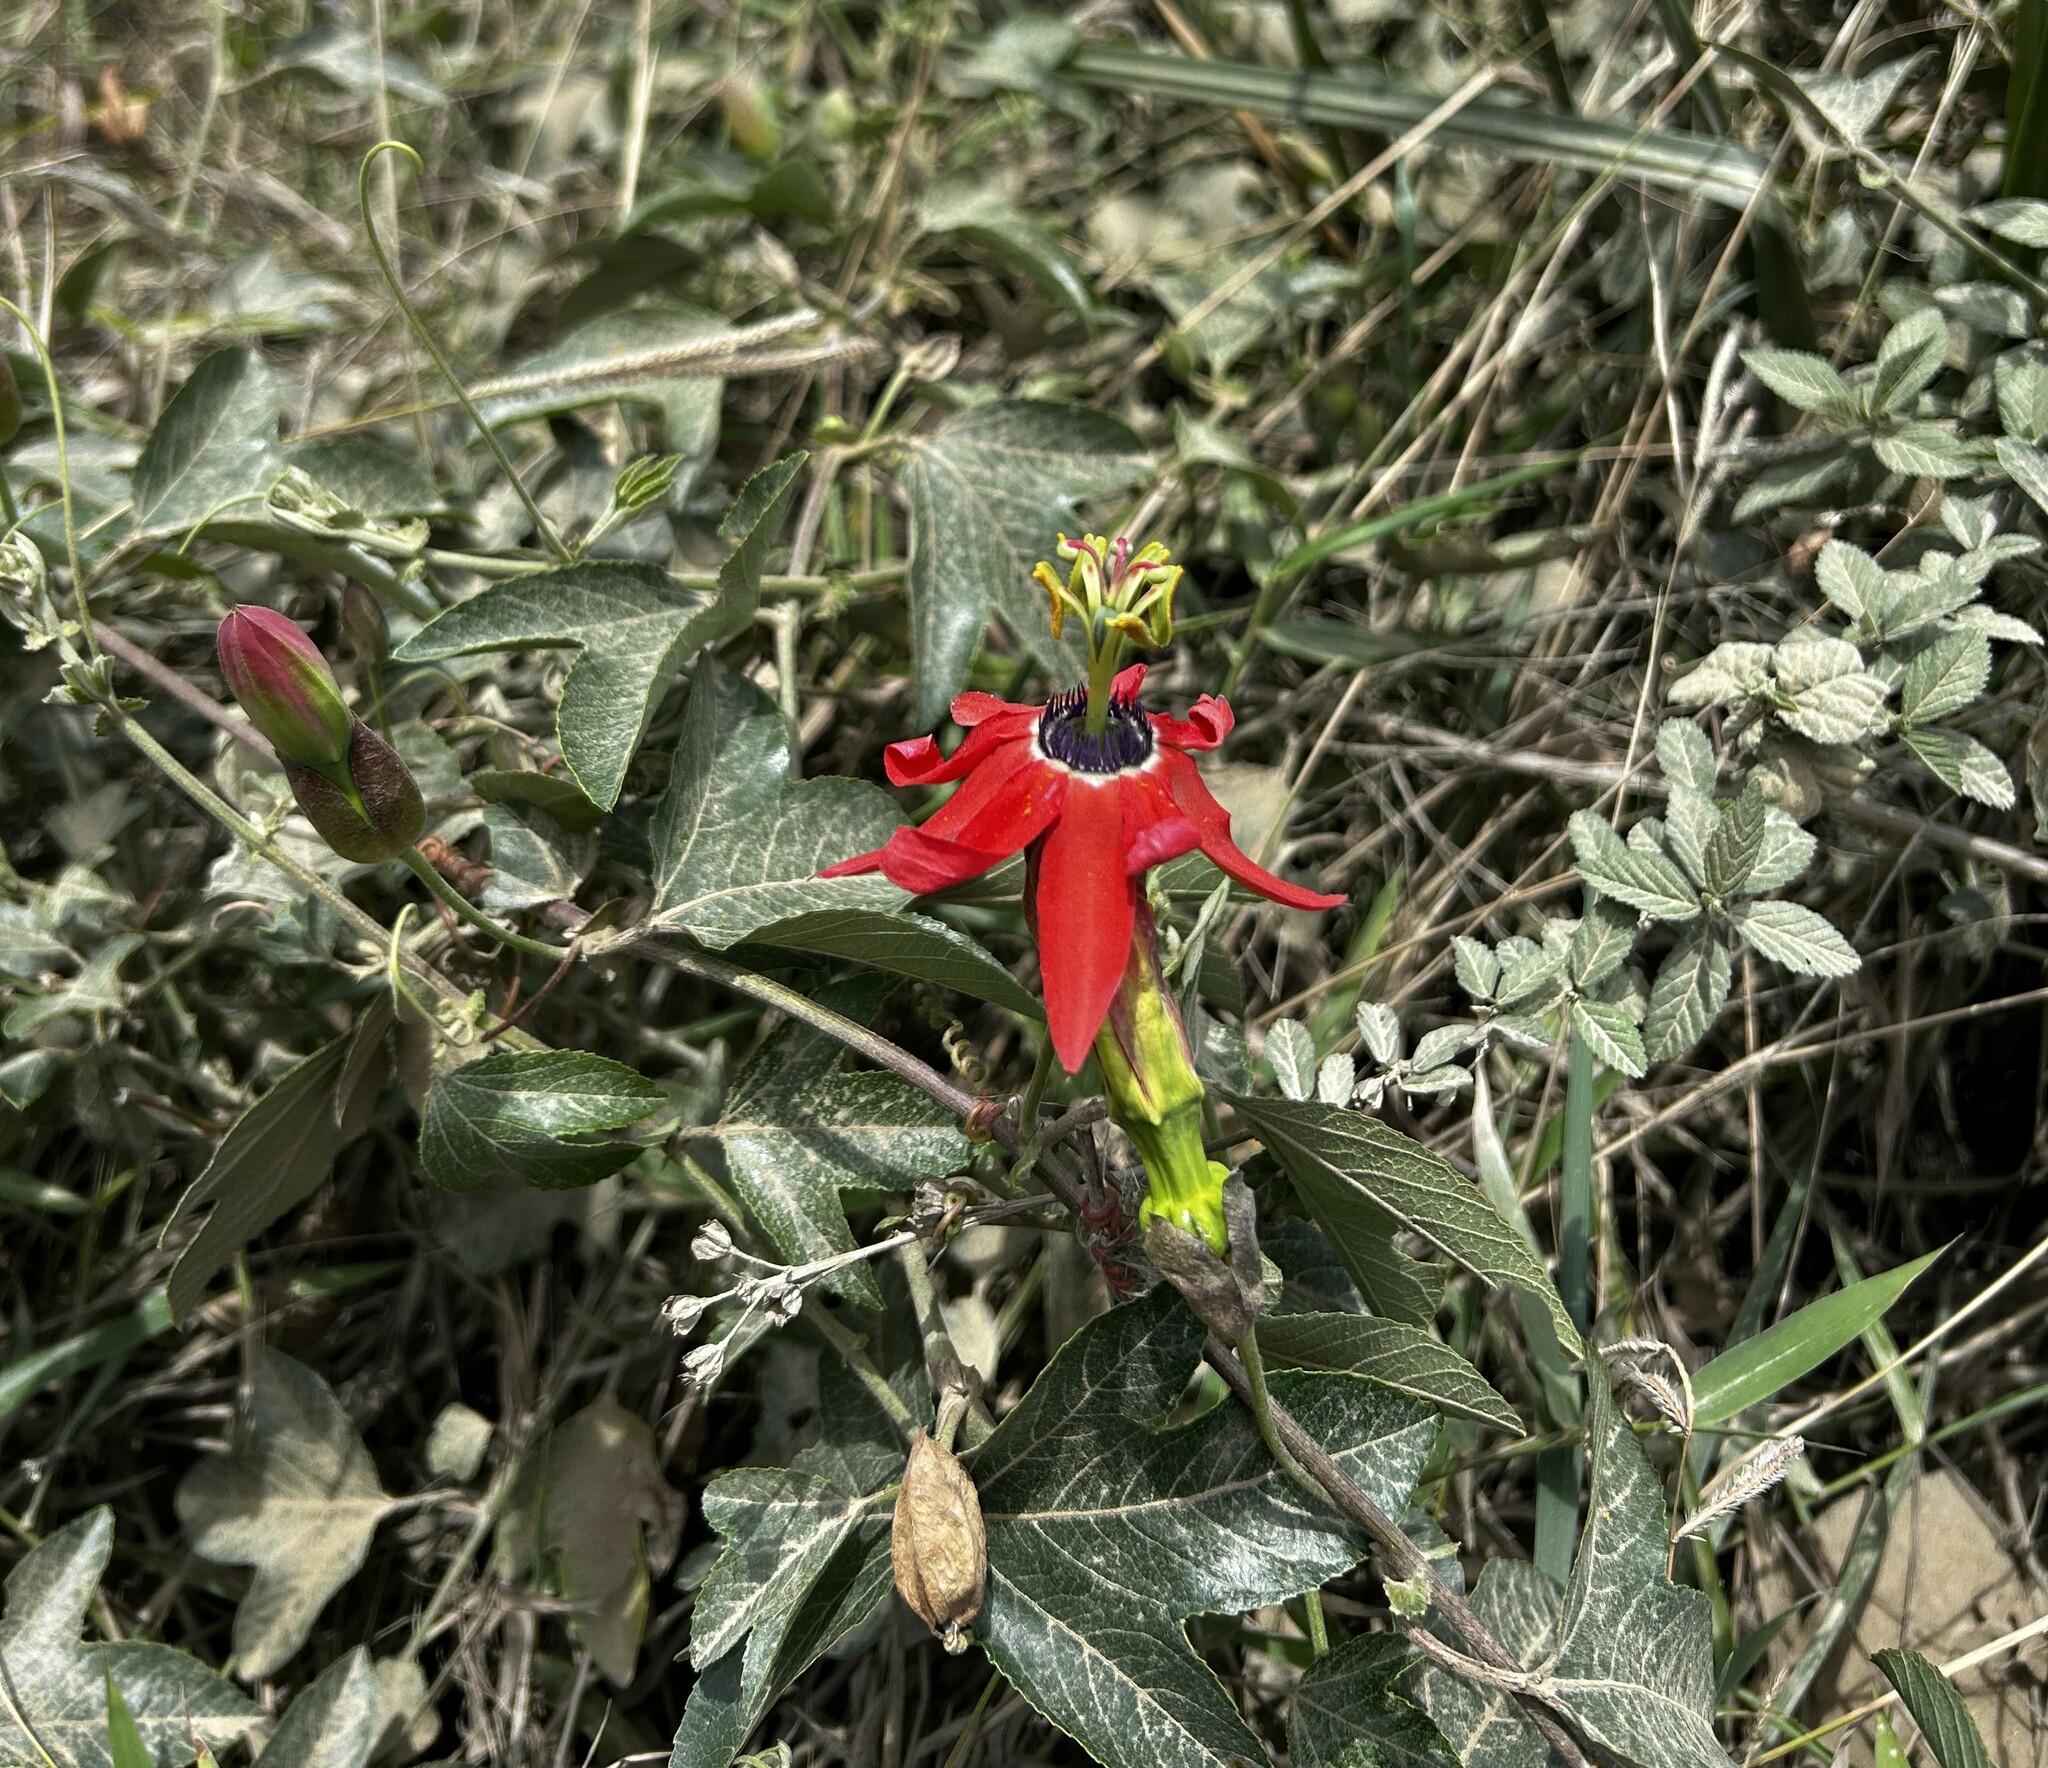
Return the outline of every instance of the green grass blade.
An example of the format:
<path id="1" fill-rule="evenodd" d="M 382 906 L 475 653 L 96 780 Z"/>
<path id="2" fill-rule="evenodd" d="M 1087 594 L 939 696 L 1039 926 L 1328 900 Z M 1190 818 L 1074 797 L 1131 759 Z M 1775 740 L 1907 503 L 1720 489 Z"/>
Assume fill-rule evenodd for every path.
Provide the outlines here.
<path id="1" fill-rule="evenodd" d="M 1763 1332 L 1715 1358 L 1693 1378 L 1696 1424 L 1715 1425 L 1766 1399 L 1832 1357 L 1881 1317 L 1906 1289 L 1940 1254 L 1939 1250 L 1810 1303 Z"/>
<path id="2" fill-rule="evenodd" d="M 1438 128 L 1441 143 L 1594 173 L 1612 171 L 1649 185 L 1692 194 L 1741 211 L 1766 188 L 1766 163 L 1761 156 L 1732 144 L 1675 131 L 1641 130 L 1481 97 Z M 1396 136 L 1424 120 L 1441 102 L 1441 96 L 1419 93 L 1353 69 L 1323 76 L 1220 60 L 1198 61 L 1176 54 L 1088 45 L 1077 51 L 1061 71 L 1082 86 L 1252 111 L 1258 115 Z"/>

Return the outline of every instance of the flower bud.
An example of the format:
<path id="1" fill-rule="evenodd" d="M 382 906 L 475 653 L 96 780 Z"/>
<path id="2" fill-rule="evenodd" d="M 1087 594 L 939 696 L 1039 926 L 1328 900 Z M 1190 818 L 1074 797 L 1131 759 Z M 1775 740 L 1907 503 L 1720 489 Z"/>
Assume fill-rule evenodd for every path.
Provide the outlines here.
<path id="1" fill-rule="evenodd" d="M 681 1371 L 683 1380 L 688 1384 L 700 1388 L 707 1388 L 717 1381 L 723 1369 L 725 1350 L 722 1343 L 713 1343 L 697 1347 L 684 1357 Z"/>
<path id="2" fill-rule="evenodd" d="M 697 1260 L 708 1262 L 717 1260 L 729 1255 L 733 1249 L 731 1236 L 724 1224 L 714 1218 L 706 1222 L 698 1231 L 691 1243 L 691 1253 Z"/>
<path id="3" fill-rule="evenodd" d="M 713 1298 L 690 1293 L 679 1293 L 668 1298 L 661 1310 L 662 1318 L 678 1336 L 686 1336 L 693 1332 L 710 1306 Z"/>
<path id="4" fill-rule="evenodd" d="M 295 623 L 273 610 L 246 604 L 233 610 L 218 629 L 218 654 L 226 684 L 254 726 L 269 740 L 282 761 L 303 767 L 331 769 L 349 758 L 354 722 L 324 657 Z"/>
<path id="5" fill-rule="evenodd" d="M 952 1453 L 921 1431 L 913 1440 L 892 1519 L 891 1554 L 896 1587 L 906 1603 L 954 1655 L 967 1648 L 965 1627 L 981 1610 L 987 1576 L 985 1531 L 976 1487 L 965 1468 Z"/>
<path id="6" fill-rule="evenodd" d="M 359 719 L 352 719 L 352 734 L 342 761 L 322 767 L 284 760 L 284 772 L 302 811 L 334 852 L 353 862 L 367 864 L 398 858 L 412 848 L 424 828 L 425 808 L 420 789 L 397 752 Z"/>

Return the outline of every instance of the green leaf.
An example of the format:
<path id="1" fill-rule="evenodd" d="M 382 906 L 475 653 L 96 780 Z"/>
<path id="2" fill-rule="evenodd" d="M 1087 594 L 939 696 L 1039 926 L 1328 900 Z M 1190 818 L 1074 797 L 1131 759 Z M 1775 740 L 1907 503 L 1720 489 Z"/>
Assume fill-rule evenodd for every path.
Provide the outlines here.
<path id="1" fill-rule="evenodd" d="M 2006 764 L 1984 744 L 1965 733 L 1946 729 L 1914 729 L 1900 733 L 1907 746 L 1942 782 L 1958 793 L 1996 808 L 2010 808 L 2016 801 L 2016 789 Z"/>
<path id="2" fill-rule="evenodd" d="M 1859 402 L 1852 386 L 1825 358 L 1808 352 L 1765 346 L 1743 352 L 1744 363 L 1762 384 L 1800 411 L 1817 412 L 1825 408 L 1846 415 L 1857 410 Z"/>
<path id="3" fill-rule="evenodd" d="M 1983 694 L 1991 668 L 1990 644 L 1984 634 L 1964 629 L 1941 632 L 1907 661 L 1898 683 L 1900 722 L 1925 725 L 1965 708 Z"/>
<path id="4" fill-rule="evenodd" d="M 1666 1577 L 1670 1523 L 1661 1486 L 1626 1416 L 1615 1407 L 1603 1372 L 1596 1367 L 1588 1382 L 1587 1428 L 1591 1462 L 1585 1525 L 1558 1625 L 1556 1654 L 1545 1675 L 1546 1688 L 1564 1703 L 1578 1729 L 1603 1749 L 1643 1768 L 1729 1768 L 1714 1733 L 1711 1605 L 1704 1593 L 1676 1587 Z"/>
<path id="5" fill-rule="evenodd" d="M 2048 434 L 2048 362 L 2002 354 L 1994 364 L 1994 379 L 2000 422 L 2013 448 L 2041 442 Z M 2025 487 L 2038 504 L 2048 497 L 2048 461 L 2033 452 L 2033 484 Z M 2006 442 L 1994 443 L 2000 463 L 2012 478 L 2020 478 L 2006 458 Z"/>
<path id="6" fill-rule="evenodd" d="M 1703 856 L 1702 887 L 1723 899 L 1746 888 L 1762 852 L 1768 824 L 1768 807 L 1754 775 L 1733 804 L 1721 811 Z"/>
<path id="7" fill-rule="evenodd" d="M 1732 923 L 1743 940 L 1759 953 L 1805 976 L 1839 977 L 1853 973 L 1861 963 L 1853 947 L 1832 924 L 1816 912 L 1794 902 L 1771 900 L 1738 904 L 1731 912 Z"/>
<path id="8" fill-rule="evenodd" d="M 1398 1683 L 1421 1660 L 1415 1649 L 1395 1633 L 1369 1633 L 1348 1642 L 1314 1664 L 1296 1687 L 1289 1707 L 1288 1740 L 1291 1768 L 1459 1768 L 1460 1759 L 1436 1725 L 1398 1692 Z"/>
<path id="9" fill-rule="evenodd" d="M 1315 1090 L 1316 1051 L 1311 1033 L 1299 1022 L 1282 1020 L 1268 1030 L 1265 1052 L 1276 1083 L 1285 1097 L 1294 1100 L 1308 1099 Z"/>
<path id="10" fill-rule="evenodd" d="M 1599 1062 L 1632 1078 L 1640 1078 L 1645 1071 L 1645 1060 L 1640 1033 L 1626 1009 L 1615 1003 L 1581 999 L 1572 1003 L 1571 1025 Z"/>
<path id="11" fill-rule="evenodd" d="M 1751 892 L 1763 892 L 1783 887 L 1802 875 L 1810 863 L 1817 848 L 1817 840 L 1785 812 L 1773 807 L 1766 817 L 1764 837 L 1744 888 Z"/>
<path id="12" fill-rule="evenodd" d="M 732 328 L 718 315 L 681 305 L 616 307 L 585 321 L 555 343 L 513 364 L 508 372 L 474 388 L 479 411 L 493 427 L 615 402 L 646 404 L 661 411 L 664 447 L 695 461 L 707 458 L 716 442 L 724 386 L 719 374 L 703 372 Z"/>
<path id="13" fill-rule="evenodd" d="M 1700 913 L 1699 899 L 1677 866 L 1660 853 L 1643 851 L 1626 844 L 1605 820 L 1591 811 L 1578 811 L 1570 818 L 1569 829 L 1580 876 L 1598 893 L 1626 904 L 1655 920 L 1688 921 Z"/>
<path id="14" fill-rule="evenodd" d="M 367 1650 L 359 1647 L 330 1664 L 292 1703 L 257 1761 L 256 1768 L 364 1768 L 377 1744 L 382 1730 L 378 1676 Z"/>
<path id="15" fill-rule="evenodd" d="M 617 1686 L 633 1680 L 650 1600 L 650 1565 L 665 1567 L 674 1556 L 684 1519 L 684 1499 L 664 1480 L 652 1431 L 646 1421 L 605 1396 L 562 1423 L 521 1472 L 532 1481 L 517 1493 L 500 1526 L 497 1562 L 501 1574 L 520 1578 L 545 1570 L 549 1586 L 571 1609 L 570 1631 L 600 1672 Z"/>
<path id="16" fill-rule="evenodd" d="M 970 1159 L 971 1147 L 951 1113 L 895 1075 L 844 1069 L 844 1048 L 820 1030 L 790 1021 L 771 1032 L 738 1075 L 719 1122 L 705 1132 L 722 1143 L 733 1189 L 785 1259 L 800 1264 L 851 1250 L 856 1244 L 839 1198 L 847 1191 L 865 1197 L 957 1171 Z M 835 1292 L 878 1308 L 882 1301 L 864 1267 L 855 1265 L 826 1281 Z M 831 1004 L 845 1008 L 860 983 L 827 994 Z"/>
<path id="17" fill-rule="evenodd" d="M 1904 423 L 1890 432 L 1876 436 L 1871 443 L 1872 450 L 1886 467 L 1898 473 L 1919 477 L 1947 478 L 1968 477 L 1977 470 L 1975 462 L 1951 433 L 1940 424 L 1926 421 Z"/>
<path id="18" fill-rule="evenodd" d="M 1642 1032 L 1648 1061 L 1672 1060 L 1692 1049 L 1706 1033 L 1726 1001 L 1732 981 L 1732 965 L 1728 947 L 1710 921 L 1702 919 L 1686 927 L 1658 970 Z"/>
<path id="19" fill-rule="evenodd" d="M 1967 211 L 1967 219 L 1998 237 L 2021 245 L 2036 248 L 2048 247 L 2048 202 L 2027 198 L 2013 198 L 1980 204 Z"/>
<path id="20" fill-rule="evenodd" d="M 1239 1613 L 1315 1587 L 1358 1562 L 1365 1545 L 1325 1506 L 1308 1500 L 1270 1458 L 1246 1409 L 1225 1403 L 1178 1429 L 1159 1429 L 1199 1361 L 1205 1329 L 1167 1287 L 1090 1322 L 1063 1347 L 1026 1396 L 967 1462 L 981 1496 L 989 1563 L 987 1597 L 975 1629 L 991 1660 L 1039 1713 L 1115 1768 L 1220 1768 L 1263 1751 L 1213 1672 L 1190 1648 L 1182 1624 L 1191 1613 Z M 1272 1389 L 1382 1508 L 1398 1514 L 1419 1474 L 1436 1426 L 1415 1402 L 1355 1376 L 1276 1374 Z"/>
<path id="21" fill-rule="evenodd" d="M 1811 1302 L 1764 1331 L 1719 1354 L 1691 1378 L 1696 1422 L 1702 1427 L 1722 1423 L 1772 1396 L 1837 1354 L 1886 1313 L 1903 1292 L 1941 1253 L 1937 1251 Z"/>
<path id="22" fill-rule="evenodd" d="M 1775 710 L 1784 723 L 1800 734 L 1822 744 L 1852 744 L 1882 727 L 1888 685 L 1867 671 L 1857 647 L 1843 640 L 1815 635 L 1800 629 L 1773 648 L 1772 663 L 1778 691 L 1785 699 Z"/>
<path id="23" fill-rule="evenodd" d="M 1041 284 L 1047 292 L 1084 318 L 1093 319 L 1103 311 L 1089 282 L 1053 232 L 1021 214 L 1007 192 L 984 172 L 945 175 L 931 182 L 919 203 L 919 222 L 926 234 L 950 234 L 987 252 Z"/>
<path id="24" fill-rule="evenodd" d="M 1816 582 L 1830 602 L 1853 620 L 1875 625 L 1876 615 L 1890 603 L 1891 591 L 1886 572 L 1869 553 L 1839 540 L 1829 539 L 1823 546 L 1815 564 Z"/>
<path id="25" fill-rule="evenodd" d="M 1893 325 L 1880 347 L 1873 380 L 1873 405 L 1879 412 L 1901 408 L 1920 393 L 1941 372 L 1950 342 L 1947 321 L 1938 308 L 1930 306 L 1921 308 Z"/>
<path id="26" fill-rule="evenodd" d="M 302 1647 L 320 1611 L 362 1565 L 376 1526 L 392 1507 L 361 1438 L 323 1380 L 307 1367 L 264 1345 L 254 1353 L 249 1402 L 230 1451 L 200 1460 L 179 1485 L 175 1504 L 188 1541 L 203 1558 L 255 1567 L 249 1590 L 236 1611 L 232 1637 L 236 1671 L 249 1680 L 270 1677 Z"/>
<path id="27" fill-rule="evenodd" d="M 720 567 L 715 592 L 685 588 L 654 565 L 625 562 L 588 562 L 499 582 L 439 616 L 396 649 L 400 662 L 428 662 L 483 652 L 570 647 L 580 652 L 563 683 L 557 721 L 563 759 L 590 802 L 607 811 L 617 801 L 629 763 L 663 690 L 689 655 L 746 627 L 755 612 L 762 565 L 805 455 L 780 459 L 747 482 L 720 531 L 740 543 Z"/>
<path id="28" fill-rule="evenodd" d="M 1418 1399 L 1440 1411 L 1519 1436 L 1523 1430 L 1515 1412 L 1465 1359 L 1425 1330 L 1399 1322 L 1357 1313 L 1266 1313 L 1258 1323 L 1260 1354 L 1274 1367 L 1339 1371 L 1369 1377 Z"/>
<path id="29" fill-rule="evenodd" d="M 1711 800 L 1716 790 L 1718 768 L 1712 747 L 1704 732 L 1688 719 L 1669 719 L 1660 724 L 1656 740 L 1656 752 L 1660 770 L 1672 787 L 1681 787 Z"/>
<path id="30" fill-rule="evenodd" d="M 1463 1175 L 1439 1156 L 1367 1116 L 1321 1104 L 1238 1097 L 1232 1101 L 1240 1117 L 1282 1165 L 1346 1264 L 1370 1295 L 1374 1250 L 1360 1245 L 1360 1230 L 1391 1219 L 1489 1280 L 1514 1285 L 1546 1307 L 1565 1344 L 1576 1342 L 1576 1331 L 1541 1263 Z"/>
<path id="31" fill-rule="evenodd" d="M 603 1139 L 599 1133 L 626 1128 L 665 1103 L 661 1089 L 621 1063 L 583 1051 L 497 1052 L 442 1074 L 427 1096 L 419 1139 L 421 1161 L 432 1182 L 451 1192 L 475 1191 L 503 1173 L 543 1189 L 567 1189 L 593 1184 L 630 1162 L 639 1153 L 639 1144 Z"/>
<path id="32" fill-rule="evenodd" d="M 649 927 L 683 932 L 718 950 L 772 925 L 825 911 L 895 909 L 905 894 L 878 874 L 827 880 L 816 875 L 827 866 L 883 844 L 901 819 L 889 795 L 875 784 L 846 778 L 790 781 L 786 727 L 779 711 L 753 684 L 717 663 L 708 663 L 692 686 L 669 787 L 654 816 L 655 904 Z"/>
<path id="33" fill-rule="evenodd" d="M 1787 505 L 1808 503 L 1849 477 L 1856 464 L 1856 455 L 1848 448 L 1839 446 L 1823 454 L 1774 463 L 1758 474 L 1736 503 L 1730 519 L 1737 527 L 1755 520 L 1759 516 Z"/>
<path id="34" fill-rule="evenodd" d="M 134 533 L 170 535 L 180 533 L 238 500 L 262 493 L 284 464 L 278 449 L 279 397 L 275 380 L 267 366 L 245 346 L 231 346 L 204 358 L 169 403 L 136 460 L 131 482 L 131 518 Z"/>
<path id="35" fill-rule="evenodd" d="M 534 908 L 572 898 L 597 852 L 595 841 L 575 841 L 544 812 L 529 807 L 494 804 L 484 812 L 484 825 L 490 839 L 491 875 L 480 902 L 487 911 L 499 912 Z"/>
<path id="36" fill-rule="evenodd" d="M 1998 462 L 2015 484 L 2042 510 L 2048 511 L 2048 457 L 2041 450 L 2009 437 L 1997 439 L 1995 446 Z"/>
<path id="37" fill-rule="evenodd" d="M 754 944 L 844 958 L 961 992 L 1040 1021 L 1045 1009 L 991 954 L 970 937 L 933 918 L 905 912 L 891 914 L 869 909 L 839 909 L 802 914 L 761 927 L 748 936 Z"/>
<path id="38" fill-rule="evenodd" d="M 1063 678 L 1077 672 L 1076 658 L 1050 639 L 1044 594 L 1030 579 L 1035 563 L 1053 559 L 1057 533 L 1075 530 L 1081 499 L 1131 485 L 1150 469 L 1151 457 L 1134 431 L 1104 412 L 1037 401 L 999 400 L 956 414 L 932 435 L 910 439 L 899 475 L 910 512 L 909 567 L 913 650 L 917 677 L 916 723 L 924 729 L 939 724 L 962 681 L 992 612 L 1000 613 L 1020 644 L 1045 667 Z"/>
<path id="39" fill-rule="evenodd" d="M 1974 1720 L 1950 1681 L 1920 1653 L 1888 1647 L 1872 1653 L 1873 1660 L 1897 1692 L 1922 1733 L 1940 1768 L 1992 1768 L 1992 1763 Z"/>
<path id="40" fill-rule="evenodd" d="M 525 769 L 484 769 L 468 775 L 462 783 L 488 804 L 527 806 L 542 811 L 572 834 L 585 833 L 599 826 L 605 814 L 572 782 L 559 776 Z"/>
<path id="41" fill-rule="evenodd" d="M 173 1316 L 185 1320 L 204 1298 L 208 1285 L 244 1246 L 312 1195 L 326 1181 L 339 1150 L 364 1132 L 387 1070 L 384 1044 L 393 1021 L 390 995 L 381 991 L 364 1007 L 353 1030 L 295 1065 L 242 1115 L 219 1142 L 208 1165 L 178 1201 L 159 1238 L 162 1245 L 204 1204 L 214 1205 L 203 1224 L 180 1251 L 167 1282 Z"/>
<path id="42" fill-rule="evenodd" d="M 1617 972 L 1633 950 L 1640 933 L 1640 916 L 1631 908 L 1597 896 L 1574 930 L 1567 956 L 1570 979 L 1581 992 L 1597 988 Z"/>
<path id="43" fill-rule="evenodd" d="M 146 1643 L 86 1644 L 80 1638 L 88 1608 L 111 1553 L 114 1530 L 111 1510 L 101 1505 L 46 1537 L 17 1563 L 7 1577 L 5 1617 L 0 1620 L 0 1658 L 7 1667 L 9 1700 L 0 1703 L 0 1761 L 41 1768 L 46 1744 L 63 1768 L 117 1768 L 109 1737 L 108 1683 L 111 1678 L 151 1760 L 167 1768 L 194 1760 L 193 1737 L 218 1750 L 258 1732 L 265 1721 L 262 1709 L 193 1657 L 164 1646 Z"/>

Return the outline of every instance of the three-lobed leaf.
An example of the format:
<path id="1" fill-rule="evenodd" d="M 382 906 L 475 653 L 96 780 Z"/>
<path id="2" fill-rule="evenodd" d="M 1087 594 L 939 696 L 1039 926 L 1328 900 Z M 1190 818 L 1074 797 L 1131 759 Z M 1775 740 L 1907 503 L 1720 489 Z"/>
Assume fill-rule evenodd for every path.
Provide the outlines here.
<path id="1" fill-rule="evenodd" d="M 833 879 L 818 877 L 823 868 L 884 843 L 901 819 L 887 792 L 866 781 L 838 778 L 790 781 L 787 729 L 778 709 L 750 682 L 714 662 L 706 664 L 693 683 L 668 789 L 656 810 L 653 828 L 655 901 L 649 927 L 686 933 L 705 945 L 720 949 L 791 919 L 842 910 L 889 911 L 901 906 L 906 894 L 879 874 Z"/>
<path id="2" fill-rule="evenodd" d="M 911 439 L 898 472 L 910 512 L 909 559 L 912 641 L 917 681 L 916 723 L 926 728 L 939 724 L 964 678 L 991 613 L 1000 613 L 1018 640 L 1044 666 L 1062 675 L 1076 671 L 1076 661 L 1049 637 L 1042 592 L 1030 580 L 1034 564 L 1051 557 L 1055 534 L 1076 528 L 1081 499 L 1129 486 L 1150 470 L 1151 457 L 1136 434 L 1105 412 L 1032 400 L 1000 400 L 956 414 L 932 434 Z"/>
<path id="3" fill-rule="evenodd" d="M 177 1511 L 193 1550 L 208 1559 L 255 1568 L 250 1588 L 236 1611 L 232 1637 L 236 1668 L 247 1678 L 271 1676 L 302 1647 L 321 1609 L 362 1565 L 376 1526 L 392 1506 L 360 1437 L 323 1380 L 306 1366 L 265 1346 L 255 1352 L 247 1410 L 231 1450 L 198 1462 L 177 1488 Z"/>
<path id="4" fill-rule="evenodd" d="M 714 591 L 686 587 L 654 565 L 621 561 L 582 562 L 504 581 L 441 614 L 397 649 L 401 662 L 427 662 L 486 652 L 570 647 L 578 652 L 563 683 L 556 719 L 563 759 L 580 788 L 599 809 L 612 808 L 659 696 L 690 653 L 745 628 L 755 612 L 762 568 L 805 455 L 778 460 L 748 481 L 720 528 L 737 545 L 721 566 Z"/>
<path id="5" fill-rule="evenodd" d="M 108 1689 L 111 1681 L 151 1762 L 168 1766 L 193 1762 L 194 1744 L 219 1750 L 259 1732 L 265 1722 L 262 1708 L 197 1659 L 166 1646 L 136 1641 L 92 1645 L 81 1638 L 88 1610 L 112 1552 L 114 1530 L 111 1510 L 101 1505 L 45 1537 L 13 1567 L 5 1582 L 5 1615 L 0 1617 L 0 1658 L 8 1673 L 0 1708 L 0 1762 L 42 1767 L 48 1745 L 64 1768 L 117 1768 L 110 1735 Z"/>

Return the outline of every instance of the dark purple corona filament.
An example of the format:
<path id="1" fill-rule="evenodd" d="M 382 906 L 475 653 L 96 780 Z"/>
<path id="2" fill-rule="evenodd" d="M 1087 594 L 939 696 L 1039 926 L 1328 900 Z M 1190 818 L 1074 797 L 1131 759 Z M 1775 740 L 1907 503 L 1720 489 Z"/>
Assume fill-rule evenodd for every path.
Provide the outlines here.
<path id="1" fill-rule="evenodd" d="M 1044 755 L 1078 772 L 1106 776 L 1143 765 L 1154 753 L 1154 737 L 1150 722 L 1136 698 L 1112 698 L 1104 730 L 1098 733 L 1086 730 L 1087 693 L 1082 687 L 1051 697 L 1039 718 L 1038 740 Z"/>

